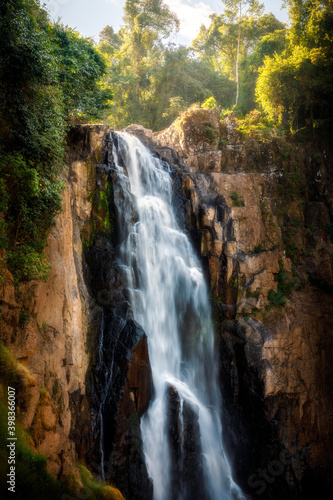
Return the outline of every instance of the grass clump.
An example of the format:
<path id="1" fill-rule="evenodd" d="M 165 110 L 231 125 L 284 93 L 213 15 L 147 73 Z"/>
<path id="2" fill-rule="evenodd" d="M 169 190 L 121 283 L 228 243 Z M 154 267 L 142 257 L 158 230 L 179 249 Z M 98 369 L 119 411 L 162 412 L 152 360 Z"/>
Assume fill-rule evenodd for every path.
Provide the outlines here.
<path id="1" fill-rule="evenodd" d="M 124 500 L 124 499 L 119 490 L 113 487 L 95 479 L 92 475 L 90 471 L 82 464 L 77 464 L 81 475 L 81 480 L 84 488 L 85 496 L 88 500 Z"/>
<path id="2" fill-rule="evenodd" d="M 231 193 L 230 197 L 233 203 L 233 206 L 239 207 L 243 207 L 245 206 L 245 202 L 242 195 L 239 195 L 238 192 L 235 191 Z"/>
<path id="3" fill-rule="evenodd" d="M 23 329 L 28 320 L 30 316 L 29 312 L 25 310 L 21 310 L 19 314 L 19 326 Z"/>
<path id="4" fill-rule="evenodd" d="M 217 140 L 218 138 L 218 133 L 211 121 L 207 121 L 205 124 L 206 129 L 205 130 L 205 140 L 209 142 L 213 142 Z"/>
<path id="5" fill-rule="evenodd" d="M 288 279 L 288 274 L 284 267 L 282 262 L 280 260 L 279 265 L 279 271 L 275 279 L 278 283 L 277 291 L 272 289 L 268 291 L 269 307 L 275 307 L 284 306 L 286 303 L 286 296 L 288 296 L 295 287 L 296 282 L 293 278 L 292 280 Z"/>
<path id="6" fill-rule="evenodd" d="M 265 251 L 264 247 L 260 244 L 256 246 L 255 246 L 252 252 L 250 253 L 255 254 L 259 254 L 263 252 L 265 252 Z"/>
<path id="7" fill-rule="evenodd" d="M 4 345 L 2 341 L 0 341 L 0 382 L 5 386 L 11 385 L 12 387 L 16 387 L 18 383 L 19 379 L 18 370 L 17 371 L 18 364 L 17 360 L 13 355 Z"/>

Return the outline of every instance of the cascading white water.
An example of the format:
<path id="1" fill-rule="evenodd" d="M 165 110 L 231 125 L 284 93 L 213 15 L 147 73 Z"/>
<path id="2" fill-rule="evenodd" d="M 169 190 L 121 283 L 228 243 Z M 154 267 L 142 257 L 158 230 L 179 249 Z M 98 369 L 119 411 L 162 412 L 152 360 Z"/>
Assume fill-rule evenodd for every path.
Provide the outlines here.
<path id="1" fill-rule="evenodd" d="M 172 180 L 170 174 L 170 167 L 153 156 L 137 138 L 125 133 L 119 133 L 119 146 L 126 170 L 121 165 L 118 154 L 113 152 L 117 174 L 114 184 L 115 191 L 122 194 L 123 206 L 118 207 L 120 223 L 122 232 L 121 259 L 128 271 L 128 286 L 134 319 L 141 324 L 147 335 L 155 392 L 153 401 L 146 415 L 142 418 L 141 429 L 148 472 L 153 481 L 154 500 L 173 500 L 182 498 L 182 493 L 171 491 L 171 460 L 167 429 L 167 391 L 171 386 L 179 396 L 181 410 L 185 401 L 198 415 L 200 434 L 197 438 L 201 448 L 206 497 L 212 500 L 242 499 L 241 491 L 231 478 L 230 467 L 223 451 L 220 418 L 220 399 L 217 384 L 217 372 L 214 351 L 214 337 L 210 319 L 211 315 L 207 289 L 200 263 L 188 238 L 178 225 L 172 205 Z"/>

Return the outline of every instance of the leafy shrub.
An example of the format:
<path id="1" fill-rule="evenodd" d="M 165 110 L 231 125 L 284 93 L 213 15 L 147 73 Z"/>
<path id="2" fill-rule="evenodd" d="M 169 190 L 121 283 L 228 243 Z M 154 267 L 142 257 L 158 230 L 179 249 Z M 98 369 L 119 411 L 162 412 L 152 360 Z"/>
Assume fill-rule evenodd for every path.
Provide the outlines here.
<path id="1" fill-rule="evenodd" d="M 243 197 L 241 196 L 236 192 L 232 192 L 230 196 L 231 199 L 233 203 L 233 206 L 242 207 L 246 206 L 245 205 L 245 203 Z"/>
<path id="2" fill-rule="evenodd" d="M 11 270 L 15 278 L 15 282 L 26 282 L 32 280 L 36 280 L 40 279 L 45 281 L 49 278 L 50 266 L 45 255 L 39 253 L 34 249 L 26 245 L 23 245 L 14 251 L 8 251 L 7 256 L 7 263 L 9 270 Z"/>
<path id="3" fill-rule="evenodd" d="M 210 121 L 207 121 L 205 125 L 206 126 L 205 135 L 205 140 L 209 142 L 213 142 L 217 140 L 218 136 L 218 132 L 217 131 L 214 127 Z"/>
<path id="4" fill-rule="evenodd" d="M 204 101 L 201 105 L 202 108 L 207 109 L 214 109 L 218 108 L 218 104 L 215 98 L 214 97 L 210 97 Z"/>
<path id="5" fill-rule="evenodd" d="M 244 137 L 249 138 L 256 140 L 263 140 L 271 136 L 273 131 L 277 130 L 273 128 L 273 122 L 268 119 L 267 116 L 260 112 L 260 111 L 256 109 L 251 111 L 242 119 L 237 119 L 238 125 L 238 130 Z"/>
<path id="6" fill-rule="evenodd" d="M 270 301 L 270 306 L 284 306 L 286 303 L 286 296 L 295 288 L 296 282 L 295 280 L 289 280 L 288 275 L 284 268 L 283 264 L 280 260 L 279 265 L 279 271 L 275 279 L 278 283 L 277 291 L 272 290 L 274 289 L 269 290 L 268 294 L 268 298 Z"/>
<path id="7" fill-rule="evenodd" d="M 52 26 L 51 34 L 54 45 L 55 56 L 60 63 L 58 77 L 61 86 L 66 112 L 68 116 L 71 120 L 81 120 L 98 119 L 102 114 L 108 108 L 113 95 L 112 91 L 99 81 L 105 73 L 107 68 L 104 59 L 100 53 L 95 50 L 91 39 L 83 37 L 73 29 L 64 26 L 58 22 Z"/>
<path id="8" fill-rule="evenodd" d="M 273 306 L 283 306 L 286 304 L 286 300 L 282 291 L 278 289 L 279 290 L 275 291 L 272 289 L 270 289 L 268 293 L 268 298 L 270 301 L 270 305 Z"/>

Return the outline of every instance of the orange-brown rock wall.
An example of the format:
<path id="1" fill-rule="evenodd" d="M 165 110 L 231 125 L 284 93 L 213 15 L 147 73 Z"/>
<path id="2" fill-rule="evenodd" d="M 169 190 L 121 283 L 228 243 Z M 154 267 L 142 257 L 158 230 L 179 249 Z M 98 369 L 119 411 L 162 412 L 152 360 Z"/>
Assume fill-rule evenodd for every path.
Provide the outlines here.
<path id="1" fill-rule="evenodd" d="M 74 142 L 76 150 L 69 145 L 67 160 L 68 168 L 63 172 L 66 185 L 63 197 L 63 207 L 49 236 L 45 252 L 51 267 L 50 276 L 47 282 L 32 282 L 15 289 L 12 275 L 4 269 L 4 283 L 0 285 L 1 317 L 1 337 L 5 344 L 27 371 L 26 383 L 18 395 L 18 411 L 21 424 L 30 431 L 36 449 L 47 457 L 49 470 L 56 477 L 68 478 L 70 473 L 78 475 L 75 468 L 76 456 L 74 443 L 70 438 L 72 419 L 70 407 L 70 394 L 76 391 L 86 394 L 86 374 L 88 366 L 87 336 L 88 332 L 90 298 L 83 275 L 82 262 L 82 233 L 89 234 L 93 208 L 92 197 L 95 186 L 95 165 L 102 160 L 104 142 L 107 126 L 87 126 L 74 129 L 71 134 L 77 136 Z M 19 320 L 23 310 L 25 321 Z"/>

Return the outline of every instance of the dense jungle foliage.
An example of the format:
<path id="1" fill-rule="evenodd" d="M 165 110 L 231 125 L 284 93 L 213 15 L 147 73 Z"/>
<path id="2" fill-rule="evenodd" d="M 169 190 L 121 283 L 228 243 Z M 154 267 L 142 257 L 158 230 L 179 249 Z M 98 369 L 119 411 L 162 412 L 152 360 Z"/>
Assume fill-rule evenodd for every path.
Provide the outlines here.
<path id="1" fill-rule="evenodd" d="M 289 12 L 289 27 L 277 20 L 273 14 L 264 14 L 264 6 L 257 0 L 223 0 L 224 10 L 221 15 L 214 14 L 208 27 L 202 26 L 198 35 L 190 47 L 176 46 L 168 41 L 168 36 L 179 27 L 175 16 L 161 0 L 127 0 L 124 9 L 124 24 L 116 34 L 110 25 L 102 31 L 98 48 L 107 59 L 108 71 L 104 78 L 105 84 L 115 92 L 112 108 L 108 118 L 111 124 L 118 128 L 133 122 L 142 124 L 155 130 L 166 128 L 179 114 L 194 103 L 212 107 L 212 103 L 223 110 L 222 118 L 226 109 L 235 111 L 241 119 L 247 116 L 244 124 L 251 127 L 252 122 L 263 127 L 279 127 L 283 130 L 294 133 L 302 128 L 318 135 L 328 135 L 332 127 L 333 63 L 333 17 L 332 0 L 285 0 Z"/>
<path id="2" fill-rule="evenodd" d="M 48 233 L 61 206 L 63 184 L 61 180 L 66 132 L 71 123 L 103 120 L 117 129 L 134 122 L 156 130 L 164 129 L 182 112 L 195 102 L 204 107 L 220 109 L 222 118 L 232 111 L 238 115 L 240 131 L 245 134 L 266 131 L 294 134 L 300 131 L 311 137 L 329 137 L 332 131 L 333 98 L 333 17 L 332 0 L 285 0 L 289 10 L 289 27 L 277 20 L 273 14 L 264 14 L 264 6 L 257 0 L 223 0 L 224 10 L 221 15 L 214 14 L 208 27 L 202 26 L 197 37 L 188 48 L 170 43 L 170 36 L 179 29 L 179 21 L 162 0 L 125 0 L 123 26 L 116 32 L 109 24 L 101 33 L 98 45 L 58 22 L 53 24 L 38 0 L 8 0 L 0 3 L 0 246 L 4 250 L 0 255 L 5 259 L 17 282 L 48 277 L 48 265 L 42 253 Z"/>
<path id="3" fill-rule="evenodd" d="M 8 266 L 17 281 L 26 281 L 38 278 L 47 279 L 48 265 L 42 253 L 48 232 L 61 208 L 63 184 L 61 179 L 66 131 L 71 122 L 98 118 L 108 105 L 113 93 L 98 82 L 106 71 L 106 65 L 100 53 L 94 48 L 91 40 L 83 38 L 73 30 L 58 24 L 51 23 L 46 12 L 36 0 L 9 0 L 0 4 L 0 220 L 0 247 L 5 249 Z"/>

